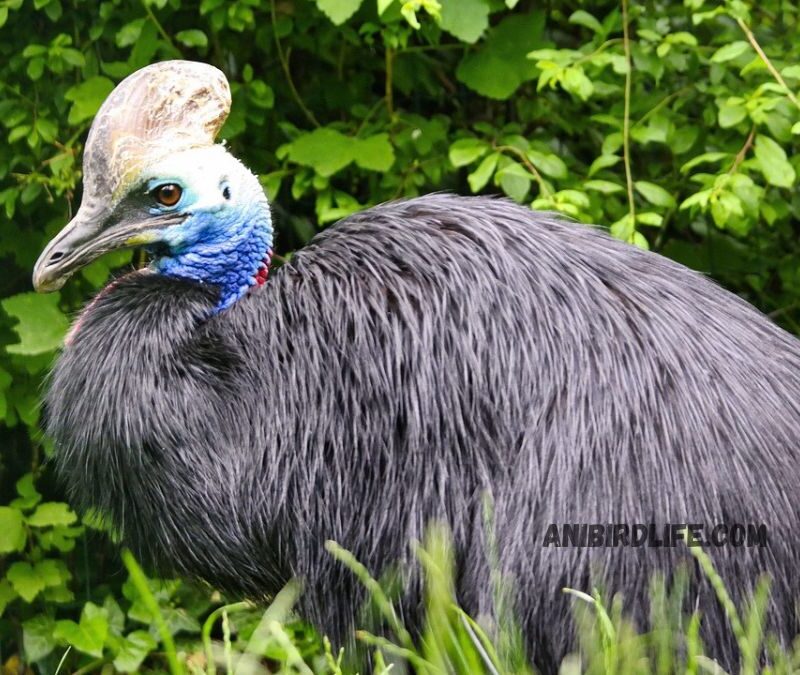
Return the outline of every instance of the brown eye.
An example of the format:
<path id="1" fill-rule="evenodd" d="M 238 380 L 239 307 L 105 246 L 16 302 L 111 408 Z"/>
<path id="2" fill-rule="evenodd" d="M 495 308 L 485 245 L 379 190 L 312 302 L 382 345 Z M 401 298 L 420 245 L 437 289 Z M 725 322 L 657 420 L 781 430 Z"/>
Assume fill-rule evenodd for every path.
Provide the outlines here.
<path id="1" fill-rule="evenodd" d="M 182 188 L 176 184 L 168 183 L 155 188 L 151 194 L 159 204 L 169 207 L 175 206 L 179 201 L 182 195 Z"/>

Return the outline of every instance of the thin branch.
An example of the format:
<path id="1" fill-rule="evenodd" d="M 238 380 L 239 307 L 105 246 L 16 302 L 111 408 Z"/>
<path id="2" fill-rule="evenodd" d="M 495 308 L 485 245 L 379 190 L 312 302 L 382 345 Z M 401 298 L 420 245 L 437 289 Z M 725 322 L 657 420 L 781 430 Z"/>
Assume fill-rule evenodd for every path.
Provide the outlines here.
<path id="1" fill-rule="evenodd" d="M 617 38 L 612 38 L 599 45 L 596 49 L 588 54 L 586 54 L 576 60 L 572 65 L 579 65 L 592 59 L 603 52 L 609 47 L 624 41 L 624 40 Z"/>
<path id="2" fill-rule="evenodd" d="M 288 60 L 289 54 L 284 53 L 277 31 L 276 22 L 276 11 L 275 0 L 270 0 L 272 30 L 279 59 L 292 95 L 295 101 L 310 123 L 315 127 L 319 128 L 321 125 L 316 118 L 311 110 L 304 103 L 296 87 L 292 78 Z"/>
<path id="3" fill-rule="evenodd" d="M 390 122 L 394 114 L 393 97 L 393 68 L 394 52 L 392 48 L 387 46 L 385 50 L 385 100 Z"/>
<path id="4" fill-rule="evenodd" d="M 510 153 L 516 155 L 522 162 L 528 171 L 533 175 L 539 186 L 542 193 L 546 196 L 550 196 L 553 194 L 541 174 L 524 152 L 515 146 L 507 145 L 500 145 L 493 148 L 499 152 Z"/>
<path id="5" fill-rule="evenodd" d="M 630 157 L 630 112 L 632 77 L 632 63 L 629 30 L 628 0 L 622 0 L 623 26 L 623 39 L 625 58 L 627 66 L 625 79 L 624 98 L 623 139 L 623 158 L 626 177 L 627 191 L 632 232 L 635 232 L 635 210 L 634 191 Z"/>
<path id="6" fill-rule="evenodd" d="M 797 301 L 783 307 L 781 307 L 769 313 L 768 316 L 773 319 L 779 318 L 782 315 L 795 310 L 800 307 L 800 301 Z"/>
<path id="7" fill-rule="evenodd" d="M 736 18 L 737 22 L 753 48 L 774 78 L 784 89 L 787 96 L 798 109 L 800 109 L 800 102 L 793 92 L 789 87 L 780 73 L 775 67 L 758 42 L 753 33 L 747 25 L 741 18 Z"/>
<path id="8" fill-rule="evenodd" d="M 181 53 L 172 40 L 170 36 L 163 27 L 152 10 L 148 1 L 146 0 L 142 0 L 142 4 L 149 18 L 153 23 L 161 36 L 167 43 L 172 50 L 180 57 Z"/>
<path id="9" fill-rule="evenodd" d="M 467 51 L 462 43 L 446 43 L 448 44 L 434 45 L 415 45 L 403 48 L 396 51 L 396 55 L 435 51 L 458 49 Z"/>
<path id="10" fill-rule="evenodd" d="M 369 121 L 378 110 L 382 106 L 384 102 L 382 99 L 378 99 L 376 103 L 371 107 L 365 116 L 362 120 L 358 128 L 355 133 L 355 137 L 359 138 L 361 134 Z"/>
<path id="11" fill-rule="evenodd" d="M 755 125 L 753 125 L 745 142 L 734 158 L 731 166 L 728 171 L 728 175 L 733 175 L 738 169 L 739 165 L 743 162 L 755 139 L 756 129 Z"/>
<path id="12" fill-rule="evenodd" d="M 639 120 L 635 122 L 633 126 L 636 127 L 641 125 L 657 112 L 673 100 L 690 91 L 694 88 L 693 85 L 687 85 L 667 95 L 663 98 L 654 106 L 645 113 Z"/>
<path id="13" fill-rule="evenodd" d="M 747 154 L 753 145 L 756 134 L 756 126 L 753 125 L 743 145 L 735 156 L 731 165 L 725 175 L 725 176 L 729 177 L 735 174 L 741 164 L 745 159 Z M 712 195 L 717 195 L 724 190 L 728 180 L 721 182 L 713 188 Z"/>

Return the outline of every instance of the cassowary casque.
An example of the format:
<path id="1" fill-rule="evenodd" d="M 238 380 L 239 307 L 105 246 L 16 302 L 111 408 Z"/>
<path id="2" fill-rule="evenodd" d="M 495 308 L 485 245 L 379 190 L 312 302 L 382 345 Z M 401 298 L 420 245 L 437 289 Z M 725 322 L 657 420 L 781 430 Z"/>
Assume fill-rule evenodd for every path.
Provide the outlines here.
<path id="1" fill-rule="evenodd" d="M 574 644 L 570 605 L 562 587 L 590 590 L 596 581 L 623 593 L 633 618 L 647 626 L 647 582 L 656 570 L 670 572 L 689 557 L 686 547 L 544 547 L 548 524 L 636 523 L 765 524 L 768 546 L 707 548 L 737 601 L 747 597 L 763 571 L 774 578 L 768 627 L 787 645 L 798 630 L 794 601 L 800 589 L 800 343 L 740 299 L 686 268 L 587 228 L 498 199 L 435 195 L 373 207 L 330 227 L 267 278 L 273 238 L 269 206 L 256 177 L 213 140 L 231 106 L 227 82 L 221 71 L 203 64 L 171 60 L 142 69 L 117 86 L 99 112 L 85 145 L 83 202 L 76 216 L 42 253 L 33 280 L 42 292 L 60 287 L 71 273 L 112 248 L 145 246 L 153 256 L 151 266 L 114 280 L 80 315 L 52 374 L 46 399 L 48 429 L 57 444 L 57 467 L 78 507 L 100 509 L 139 556 L 157 568 L 207 580 L 234 593 L 264 599 L 295 575 L 306 580 L 300 610 L 339 643 L 348 640 L 365 595 L 350 573 L 325 553 L 324 542 L 333 538 L 378 574 L 399 562 L 413 568 L 412 544 L 430 521 L 443 521 L 453 532 L 459 600 L 472 615 L 492 615 L 493 598 L 484 505 L 488 494 L 493 506 L 492 537 L 502 573 L 513 582 L 515 609 L 533 660 L 548 672 Z M 704 639 L 710 653 L 732 668 L 737 659 L 727 620 L 707 582 L 695 575 L 687 607 L 702 611 Z M 411 572 L 401 610 L 410 626 L 419 621 L 419 579 Z"/>

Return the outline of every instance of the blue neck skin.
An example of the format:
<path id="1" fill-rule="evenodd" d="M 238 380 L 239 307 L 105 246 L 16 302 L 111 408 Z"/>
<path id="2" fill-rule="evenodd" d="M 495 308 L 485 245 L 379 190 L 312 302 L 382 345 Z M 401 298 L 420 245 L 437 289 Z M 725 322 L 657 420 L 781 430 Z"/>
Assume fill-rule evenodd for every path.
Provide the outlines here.
<path id="1" fill-rule="evenodd" d="M 232 305 L 255 285 L 263 282 L 263 274 L 259 280 L 259 272 L 268 264 L 272 250 L 273 232 L 269 208 L 266 203 L 258 201 L 240 209 L 221 209 L 213 211 L 200 211 L 191 215 L 182 223 L 164 231 L 162 243 L 168 246 L 170 254 L 154 259 L 153 267 L 157 272 L 170 276 L 218 286 L 221 292 L 220 301 L 213 313 L 218 313 Z"/>

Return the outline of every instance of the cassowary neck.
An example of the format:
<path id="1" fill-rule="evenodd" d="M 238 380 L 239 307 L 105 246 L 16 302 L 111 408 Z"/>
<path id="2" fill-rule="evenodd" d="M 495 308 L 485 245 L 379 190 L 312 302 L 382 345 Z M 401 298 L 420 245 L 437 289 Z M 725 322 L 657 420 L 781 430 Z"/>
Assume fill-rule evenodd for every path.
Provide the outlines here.
<path id="1" fill-rule="evenodd" d="M 213 211 L 200 211 L 189 216 L 181 226 L 180 240 L 170 245 L 170 254 L 154 259 L 153 268 L 164 275 L 216 286 L 220 288 L 220 300 L 215 313 L 226 309 L 248 292 L 251 287 L 263 284 L 266 280 L 272 249 L 273 231 L 268 203 L 255 177 L 249 176 L 256 185 L 247 188 L 237 201 L 240 207 Z"/>

